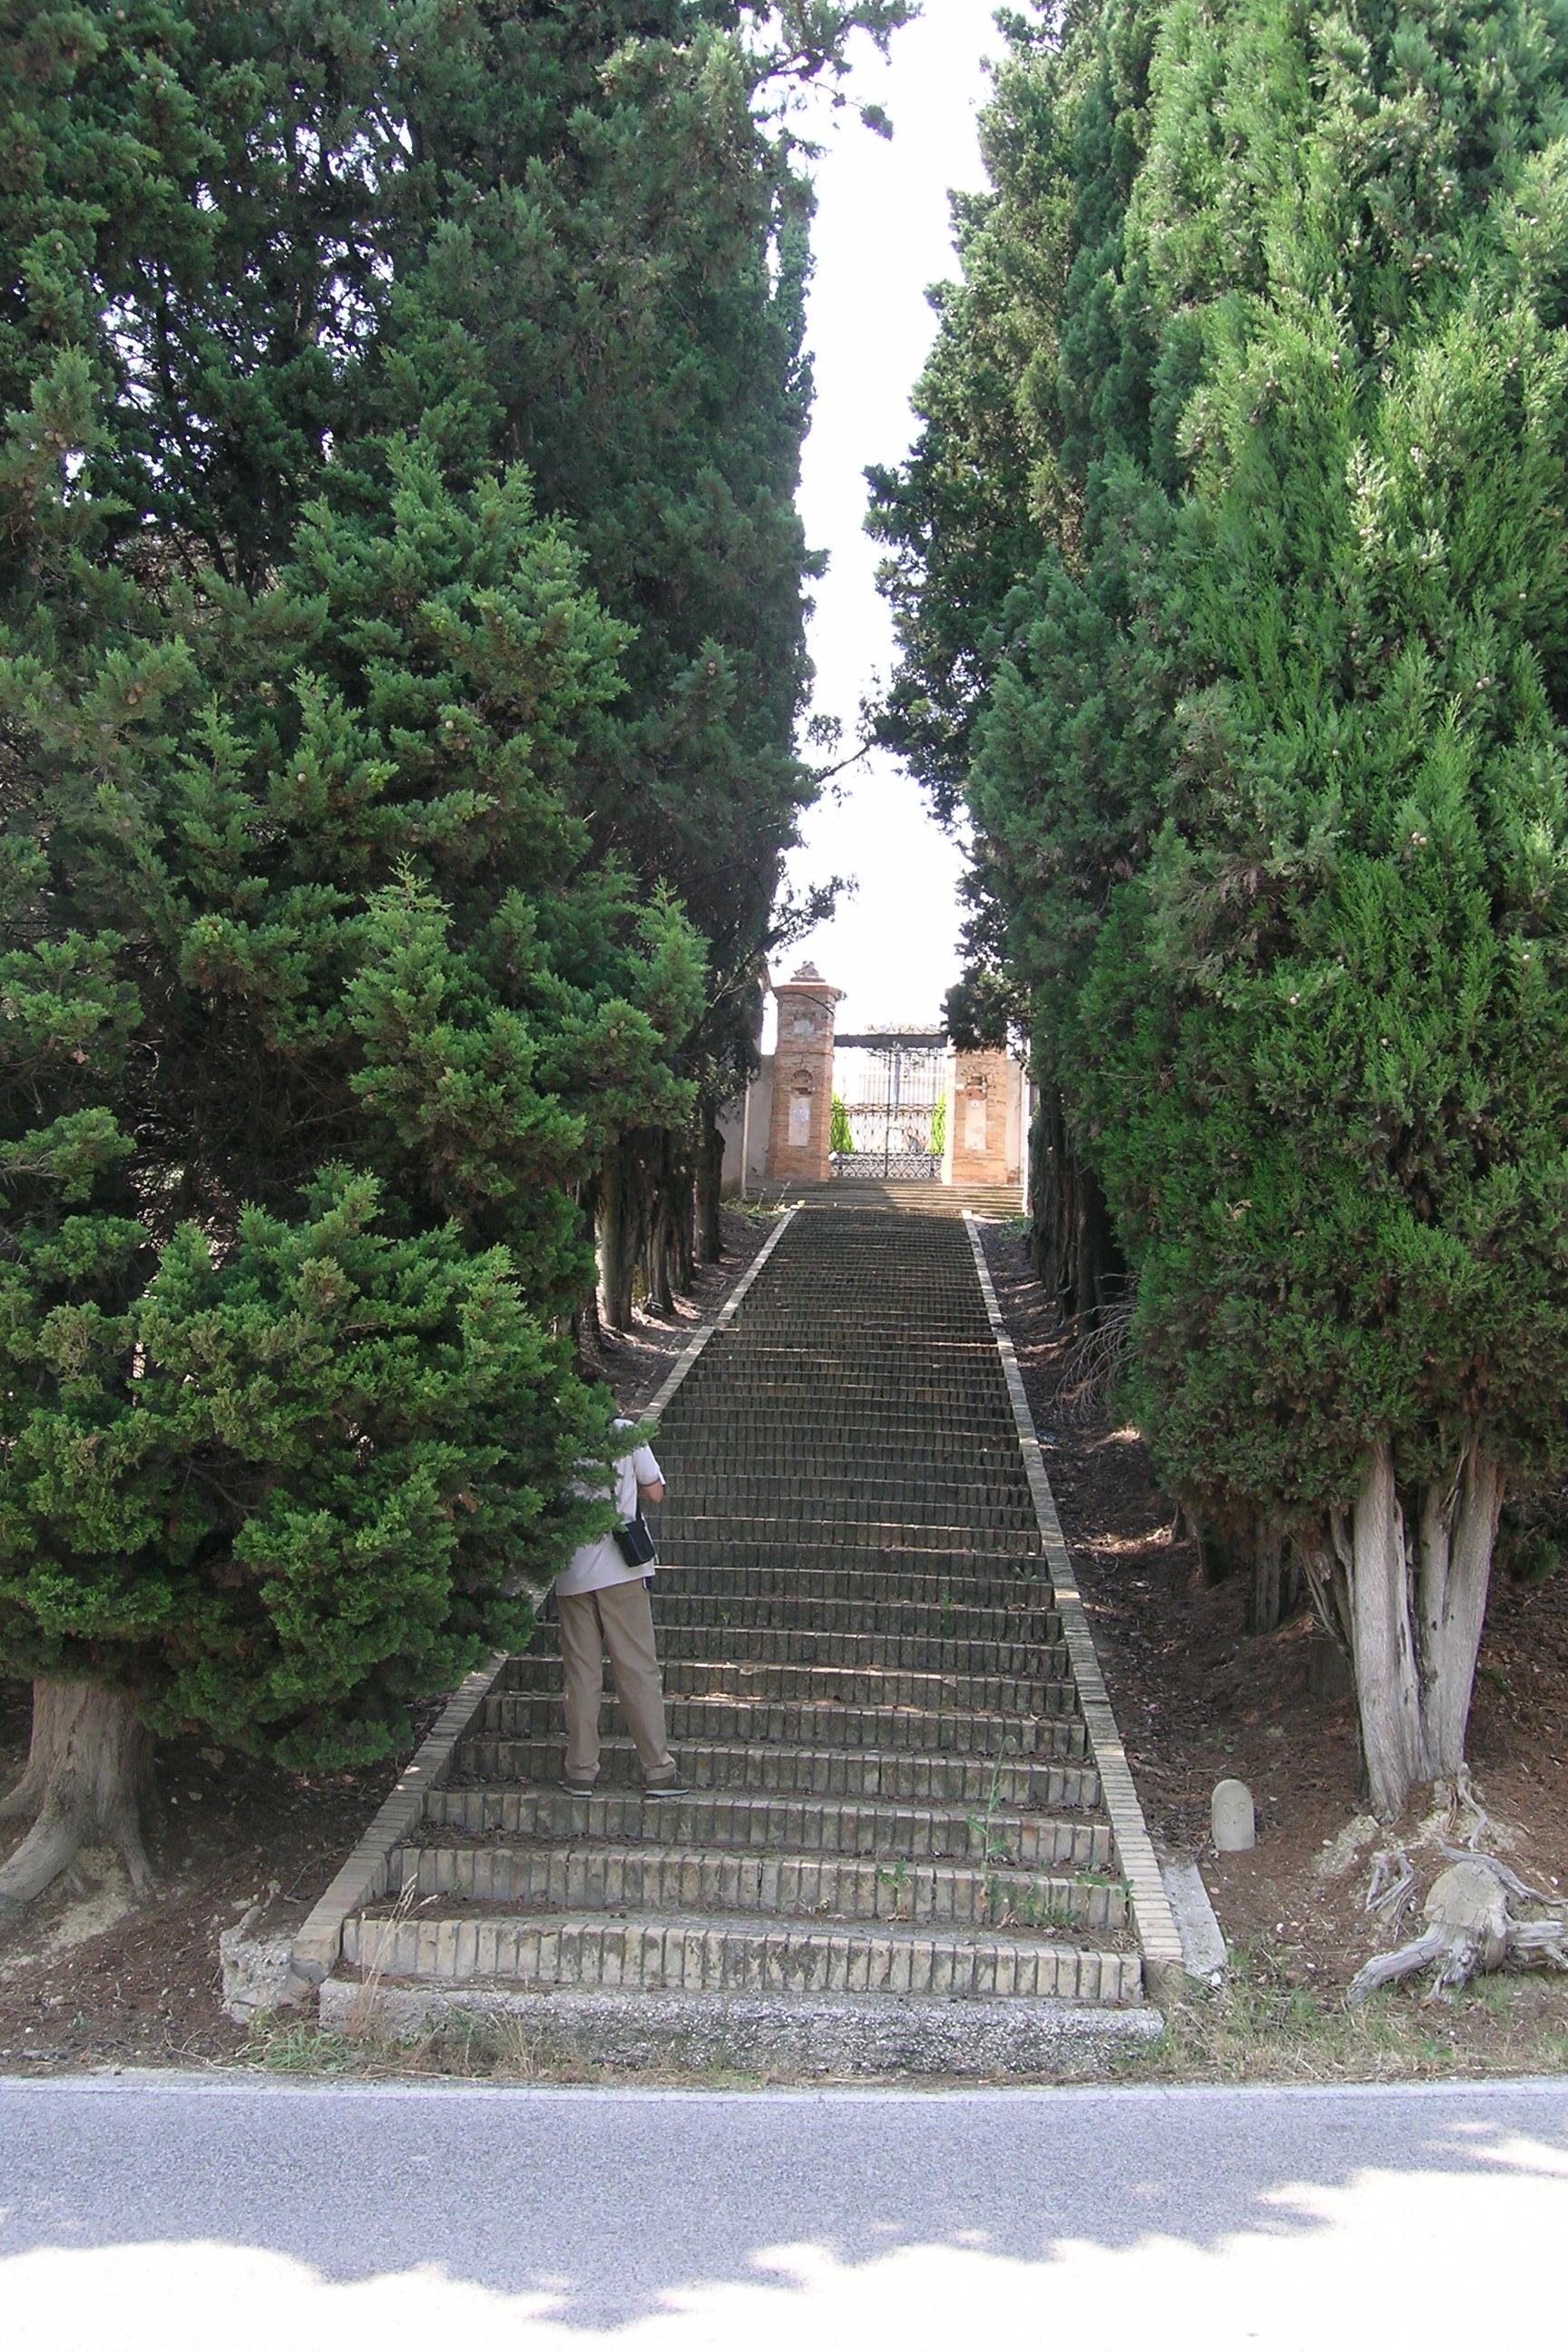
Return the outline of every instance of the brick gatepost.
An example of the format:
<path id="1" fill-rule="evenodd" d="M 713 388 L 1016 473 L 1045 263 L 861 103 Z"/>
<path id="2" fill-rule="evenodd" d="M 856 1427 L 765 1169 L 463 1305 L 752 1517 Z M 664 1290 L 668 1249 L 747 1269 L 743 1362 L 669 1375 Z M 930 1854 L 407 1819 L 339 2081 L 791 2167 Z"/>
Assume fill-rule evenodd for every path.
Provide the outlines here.
<path id="1" fill-rule="evenodd" d="M 774 984 L 778 1011 L 778 1032 L 773 1070 L 766 1176 L 773 1181 L 826 1181 L 830 1175 L 831 1106 L 836 1005 L 844 992 L 826 982 L 812 963 L 804 963 L 790 980 Z"/>
<path id="2" fill-rule="evenodd" d="M 1020 1181 L 1024 1139 L 1021 1116 L 1022 1072 L 1004 1050 L 956 1050 L 951 1057 L 951 1097 L 942 1181 L 956 1187 L 1015 1185 Z"/>

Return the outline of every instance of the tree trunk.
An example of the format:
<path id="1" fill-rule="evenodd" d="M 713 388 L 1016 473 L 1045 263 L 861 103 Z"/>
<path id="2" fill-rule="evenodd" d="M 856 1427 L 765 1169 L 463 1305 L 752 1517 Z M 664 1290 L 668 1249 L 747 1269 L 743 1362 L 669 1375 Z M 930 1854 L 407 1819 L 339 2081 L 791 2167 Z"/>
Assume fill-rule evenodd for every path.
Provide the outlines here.
<path id="1" fill-rule="evenodd" d="M 1333 1515 L 1333 1541 L 1346 1580 L 1352 1652 L 1365 1768 L 1373 1810 L 1383 1819 L 1397 1818 L 1415 1785 L 1456 1772 L 1461 1761 L 1502 1492 L 1502 1475 L 1474 1441 L 1468 1444 L 1452 1482 L 1429 1485 L 1419 1493 L 1415 1544 L 1395 1484 L 1390 1442 L 1381 1438 L 1352 1513 Z"/>
<path id="2" fill-rule="evenodd" d="M 1501 1471 L 1473 1444 L 1468 1448 L 1453 1487 L 1445 1497 L 1438 1487 L 1428 1487 L 1422 1515 L 1421 1550 L 1416 1595 L 1416 1639 L 1422 1675 L 1426 1777 L 1452 1776 L 1463 1761 L 1465 1738 L 1503 1494 Z"/>
<path id="3" fill-rule="evenodd" d="M 675 1304 L 675 1286 L 673 1274 L 674 1241 L 672 1216 L 667 1200 L 661 1199 L 657 1202 L 645 1254 L 645 1269 L 650 1300 L 664 1316 L 673 1316 Z"/>
<path id="4" fill-rule="evenodd" d="M 595 1225 L 598 1268 L 598 1304 L 602 1324 L 613 1329 L 626 1329 L 631 1323 L 635 1236 L 629 1225 L 622 1149 L 618 1142 L 607 1151 L 599 1177 Z"/>
<path id="5" fill-rule="evenodd" d="M 1298 1579 L 1293 1550 L 1287 1541 L 1282 1523 L 1273 1517 L 1260 1516 L 1256 1523 L 1252 1538 L 1251 1574 L 1247 1611 L 1247 1630 L 1255 1634 L 1272 1632 L 1282 1623 L 1294 1607 L 1298 1593 Z"/>
<path id="6" fill-rule="evenodd" d="M 1102 1303 L 1107 1280 L 1124 1273 L 1101 1188 L 1093 1173 L 1079 1158 L 1068 1138 L 1061 1092 L 1047 1079 L 1039 1084 L 1036 1115 L 1030 1139 L 1032 1223 L 1030 1255 L 1042 1284 L 1069 1316 L 1092 1314 Z"/>
<path id="7" fill-rule="evenodd" d="M 27 1766 L 0 1810 L 7 1818 L 32 1818 L 34 1825 L 0 1872 L 0 1928 L 14 1924 L 30 1902 L 72 1864 L 83 1844 L 109 1844 L 121 1856 L 136 1895 L 146 1894 L 153 1883 L 141 1832 L 141 1808 L 150 1773 L 151 1744 L 128 1694 L 85 1683 L 39 1678 L 33 1685 L 33 1723 Z"/>
<path id="8" fill-rule="evenodd" d="M 696 1268 L 696 1174 L 689 1153 L 683 1149 L 676 1171 L 676 1188 L 672 1208 L 675 1245 L 675 1282 L 678 1291 L 689 1297 L 695 1286 Z"/>
<path id="9" fill-rule="evenodd" d="M 721 1130 L 709 1114 L 702 1115 L 697 1182 L 696 1220 L 696 1247 L 703 1263 L 717 1264 L 722 1256 L 721 1210 L 724 1143 Z"/>

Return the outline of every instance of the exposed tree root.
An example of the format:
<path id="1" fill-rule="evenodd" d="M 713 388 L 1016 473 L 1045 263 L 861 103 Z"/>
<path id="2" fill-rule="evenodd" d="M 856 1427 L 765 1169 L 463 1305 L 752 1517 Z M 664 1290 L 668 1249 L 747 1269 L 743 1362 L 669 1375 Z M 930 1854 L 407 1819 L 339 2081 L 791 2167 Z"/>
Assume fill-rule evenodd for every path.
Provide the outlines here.
<path id="1" fill-rule="evenodd" d="M 33 1775 L 30 1766 L 19 1780 L 0 1800 L 0 1821 L 35 1820 L 41 1807 L 43 1790 L 41 1777 Z"/>
<path id="2" fill-rule="evenodd" d="M 1427 1924 L 1422 1936 L 1363 1965 L 1347 1990 L 1347 2003 L 1357 2006 L 1380 1986 L 1426 1971 L 1431 1980 L 1426 1999 L 1442 1998 L 1474 1976 L 1505 1968 L 1546 1967 L 1568 1970 L 1568 1904 L 1530 1885 L 1495 1855 L 1480 1851 L 1480 1839 L 1490 1824 L 1466 1769 L 1461 1768 L 1455 1785 L 1456 1803 L 1471 1817 L 1464 1848 L 1443 1843 L 1438 1849 L 1448 1864 L 1434 1881 L 1422 1909 Z M 1402 1846 L 1375 1856 L 1365 1908 L 1386 1913 L 1395 1931 L 1413 1898 L 1415 1871 Z M 1515 1905 L 1530 1905 L 1538 1916 L 1517 1916 Z"/>
<path id="3" fill-rule="evenodd" d="M 35 1685 L 33 1733 L 27 1768 L 4 1804 L 9 1818 L 34 1816 L 34 1825 L 0 1870 L 0 1930 L 15 1925 L 30 1903 L 63 1874 L 73 1873 L 77 1855 L 86 1844 L 107 1844 L 120 1853 L 137 1897 L 149 1893 L 153 1881 L 142 1837 L 140 1808 L 148 1776 L 150 1746 L 129 1695 L 86 1684 L 39 1680 Z"/>

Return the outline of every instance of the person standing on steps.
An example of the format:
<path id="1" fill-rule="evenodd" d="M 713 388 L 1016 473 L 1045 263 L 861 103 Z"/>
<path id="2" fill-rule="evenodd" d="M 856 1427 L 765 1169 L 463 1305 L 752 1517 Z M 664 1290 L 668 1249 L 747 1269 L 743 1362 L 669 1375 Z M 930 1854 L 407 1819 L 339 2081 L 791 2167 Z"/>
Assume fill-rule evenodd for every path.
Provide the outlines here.
<path id="1" fill-rule="evenodd" d="M 639 1756 L 647 1795 L 685 1794 L 685 1782 L 667 1742 L 663 1695 L 647 1589 L 656 1561 L 630 1565 L 616 1540 L 618 1528 L 577 1549 L 555 1584 L 562 1647 L 566 1739 L 564 1785 L 575 1793 L 591 1793 L 597 1780 L 604 1655 L 607 1653 L 621 1710 Z M 646 1442 L 628 1450 L 613 1465 L 614 1496 L 622 1529 L 637 1518 L 642 1505 L 661 1502 L 665 1490 L 662 1470 Z M 614 1426 L 620 1432 L 635 1425 L 621 1419 Z"/>

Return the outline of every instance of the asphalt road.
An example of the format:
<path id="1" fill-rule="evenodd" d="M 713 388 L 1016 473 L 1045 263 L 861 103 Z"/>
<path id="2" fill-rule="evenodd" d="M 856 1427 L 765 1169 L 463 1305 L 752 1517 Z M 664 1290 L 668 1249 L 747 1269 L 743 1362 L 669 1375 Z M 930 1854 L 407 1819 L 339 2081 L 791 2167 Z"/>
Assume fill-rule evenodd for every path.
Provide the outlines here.
<path id="1" fill-rule="evenodd" d="M 142 2076 L 0 2083 L 0 2330 L 9 2352 L 378 2352 L 452 2331 L 455 2347 L 627 2352 L 966 2352 L 971 2344 L 1205 2352 L 1259 2345 L 1277 2352 L 1429 2352 L 1444 2344 L 1568 2340 L 1568 2082 L 1426 2089 L 696 2093 L 277 2084 L 247 2078 Z"/>

